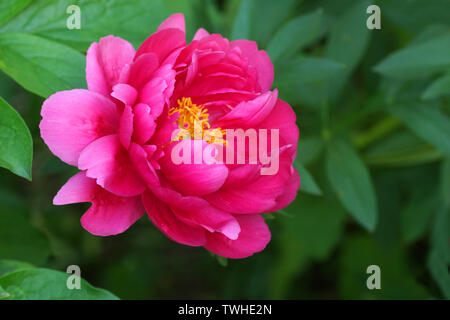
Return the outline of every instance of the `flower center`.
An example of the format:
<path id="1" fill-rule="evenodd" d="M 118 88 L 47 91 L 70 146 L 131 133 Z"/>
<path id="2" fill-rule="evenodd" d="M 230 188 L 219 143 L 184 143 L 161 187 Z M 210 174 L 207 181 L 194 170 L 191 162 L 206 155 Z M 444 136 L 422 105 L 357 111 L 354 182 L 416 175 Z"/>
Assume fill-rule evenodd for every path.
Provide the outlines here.
<path id="1" fill-rule="evenodd" d="M 199 140 L 203 139 L 209 143 L 219 143 L 225 145 L 227 144 L 223 137 L 225 134 L 225 130 L 220 128 L 211 129 L 211 127 L 208 120 L 209 116 L 208 110 L 202 105 L 193 104 L 191 98 L 182 97 L 184 98 L 177 100 L 178 107 L 172 107 L 169 111 L 169 117 L 178 112 L 179 114 L 178 123 L 180 130 L 176 137 L 173 141 L 181 140 L 185 137 L 189 137 L 190 139 Z"/>

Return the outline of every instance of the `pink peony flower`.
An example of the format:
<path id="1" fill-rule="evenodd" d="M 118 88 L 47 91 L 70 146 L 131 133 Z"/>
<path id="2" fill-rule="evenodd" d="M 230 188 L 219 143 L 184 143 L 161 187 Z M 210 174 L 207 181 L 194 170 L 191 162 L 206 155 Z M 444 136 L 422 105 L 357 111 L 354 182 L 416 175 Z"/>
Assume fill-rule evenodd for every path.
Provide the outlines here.
<path id="1" fill-rule="evenodd" d="M 232 258 L 244 258 L 264 249 L 272 236 L 261 214 L 276 211 L 286 206 L 295 198 L 300 182 L 298 174 L 291 164 L 295 157 L 298 138 L 295 113 L 287 103 L 279 99 L 277 90 L 270 91 L 274 74 L 271 62 L 266 52 L 258 50 L 255 42 L 245 40 L 229 41 L 221 36 L 199 29 L 190 44 L 186 45 L 184 18 L 183 14 L 174 14 L 161 24 L 155 33 L 145 40 L 137 51 L 125 40 L 110 35 L 91 45 L 87 53 L 86 75 L 88 90 L 80 89 L 58 92 L 47 99 L 42 106 L 41 136 L 52 152 L 63 161 L 80 169 L 59 191 L 52 202 L 56 205 L 90 202 L 91 206 L 81 219 L 82 226 L 93 235 L 106 236 L 123 233 L 146 212 L 153 224 L 170 239 L 185 245 L 201 246 L 221 256 Z M 174 148 L 192 146 L 192 153 L 183 156 L 196 157 L 195 149 L 203 151 L 212 144 L 223 147 L 224 155 L 233 151 L 249 156 L 249 149 L 237 150 L 227 139 L 207 140 L 204 135 L 214 130 L 225 134 L 226 129 L 277 129 L 279 142 L 278 150 L 270 150 L 268 154 L 277 155 L 278 165 L 276 174 L 263 175 L 260 170 L 268 165 L 259 160 L 254 163 L 201 162 L 176 164 L 173 160 Z M 173 139 L 173 133 L 181 130 L 191 136 L 183 140 Z M 194 126 L 200 122 L 200 138 L 194 134 Z"/>

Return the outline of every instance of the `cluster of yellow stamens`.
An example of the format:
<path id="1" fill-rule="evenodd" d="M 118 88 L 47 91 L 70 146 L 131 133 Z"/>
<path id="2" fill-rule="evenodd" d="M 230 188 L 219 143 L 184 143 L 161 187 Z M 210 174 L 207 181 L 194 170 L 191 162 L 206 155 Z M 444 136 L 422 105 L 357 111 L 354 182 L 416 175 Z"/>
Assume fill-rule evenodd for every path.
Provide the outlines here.
<path id="1" fill-rule="evenodd" d="M 180 130 L 175 140 L 181 140 L 186 137 L 190 137 L 190 139 L 202 139 L 210 143 L 220 143 L 226 145 L 226 140 L 224 140 L 225 130 L 220 128 L 211 129 L 208 119 L 209 119 L 209 115 L 208 110 L 202 105 L 197 105 L 192 102 L 191 98 L 184 98 L 177 100 L 178 106 L 176 107 L 172 107 L 169 111 L 169 117 L 178 112 L 179 114 L 178 123 Z"/>

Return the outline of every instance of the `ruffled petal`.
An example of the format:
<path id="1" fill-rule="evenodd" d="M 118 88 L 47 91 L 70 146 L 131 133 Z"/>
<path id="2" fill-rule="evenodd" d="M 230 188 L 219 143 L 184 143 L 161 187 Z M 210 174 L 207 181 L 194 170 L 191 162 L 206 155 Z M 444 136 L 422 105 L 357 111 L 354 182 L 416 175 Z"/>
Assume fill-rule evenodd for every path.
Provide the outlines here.
<path id="1" fill-rule="evenodd" d="M 278 92 L 276 89 L 272 92 L 267 92 L 249 101 L 245 101 L 240 103 L 224 116 L 217 120 L 214 124 L 215 126 L 244 128 L 253 127 L 268 117 L 272 112 L 277 102 Z"/>
<path id="2" fill-rule="evenodd" d="M 173 56 L 172 59 L 168 59 L 171 55 L 179 49 L 184 47 L 186 44 L 185 37 L 185 33 L 178 29 L 171 28 L 169 29 L 164 29 L 153 34 L 146 39 L 139 48 L 136 54 L 135 59 L 136 60 L 142 55 L 148 53 L 153 53 L 157 55 L 159 59 L 159 64 L 164 64 L 168 60 L 175 60 Z"/>
<path id="3" fill-rule="evenodd" d="M 43 104 L 41 112 L 42 120 L 40 123 L 41 136 L 51 151 L 63 161 L 71 165 L 77 165 L 79 156 L 82 150 L 90 143 L 101 137 L 117 132 L 119 120 L 114 103 L 105 97 L 97 93 L 81 89 L 75 89 L 68 91 L 61 91 L 54 94 L 47 99 Z"/>
<path id="4" fill-rule="evenodd" d="M 140 218 L 142 217 L 144 210 L 140 197 L 121 197 L 110 193 L 96 184 L 94 179 L 87 178 L 84 172 L 80 172 L 68 180 L 68 181 L 60 190 L 54 199 L 54 204 L 58 205 L 83 202 L 91 202 L 92 206 L 88 210 L 81 218 L 81 224 L 87 231 L 95 235 L 104 236 L 116 235 L 125 231 Z"/>
<path id="5" fill-rule="evenodd" d="M 182 222 L 174 215 L 169 206 L 152 195 L 151 192 L 147 191 L 142 196 L 143 203 L 148 216 L 154 225 L 169 238 L 179 243 L 192 246 L 203 246 L 206 240 L 205 235 L 205 230 L 200 228 L 194 228 Z"/>
<path id="6" fill-rule="evenodd" d="M 142 194 L 146 188 L 145 183 L 135 169 L 127 151 L 120 143 L 118 135 L 109 135 L 97 140 L 84 149 L 80 156 L 78 167 L 82 170 L 87 170 L 86 175 L 91 178 L 95 178 L 98 184 L 110 192 L 120 196 L 130 197 Z"/>
<path id="7" fill-rule="evenodd" d="M 236 240 L 232 240 L 219 233 L 208 233 L 206 244 L 203 246 L 208 250 L 218 255 L 229 258 L 236 259 L 245 258 L 252 255 L 257 252 L 262 251 L 270 241 L 271 237 L 270 231 L 261 215 L 240 215 L 235 217 L 239 223 L 241 231 L 238 238 Z"/>
<path id="8" fill-rule="evenodd" d="M 128 42 L 118 37 L 108 36 L 100 39 L 99 43 L 94 43 L 88 48 L 86 59 L 86 76 L 88 88 L 91 91 L 97 92 L 109 97 L 113 86 L 119 82 L 119 78 L 124 67 L 132 62 L 135 54 L 135 51 L 132 45 Z"/>
<path id="9" fill-rule="evenodd" d="M 228 175 L 228 168 L 222 163 L 206 163 L 206 159 L 202 159 L 202 155 L 208 152 L 205 148 L 213 146 L 202 140 L 196 140 L 186 139 L 179 142 L 174 142 L 167 146 L 167 150 L 164 157 L 160 163 L 162 171 L 167 179 L 179 190 L 186 195 L 202 196 L 218 190 L 224 183 Z M 184 152 L 189 152 L 189 155 L 184 155 Z M 178 164 L 178 161 L 184 162 Z"/>
<path id="10" fill-rule="evenodd" d="M 247 40 L 238 40 L 230 42 L 231 48 L 238 47 L 241 51 L 242 56 L 248 59 L 250 66 L 254 67 L 257 71 L 258 75 L 258 81 L 260 85 L 263 92 L 270 90 L 273 82 L 274 76 L 274 70 L 273 65 L 267 53 L 263 50 L 258 50 L 256 42 Z"/>

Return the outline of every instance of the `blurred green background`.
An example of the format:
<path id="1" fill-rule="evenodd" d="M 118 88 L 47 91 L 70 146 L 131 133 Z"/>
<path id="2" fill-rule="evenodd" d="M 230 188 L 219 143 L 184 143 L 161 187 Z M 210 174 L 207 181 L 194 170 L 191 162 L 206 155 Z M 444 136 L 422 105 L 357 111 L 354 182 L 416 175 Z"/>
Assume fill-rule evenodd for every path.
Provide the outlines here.
<path id="1" fill-rule="evenodd" d="M 450 299 L 449 261 L 450 150 L 450 1 L 446 0 L 257 0 L 45 1 L 19 1 L 1 0 L 0 9 L 0 94 L 24 119 L 31 132 L 34 150 L 31 182 L 0 168 L 0 260 L 14 260 L 64 272 L 69 264 L 80 265 L 83 279 L 124 299 Z M 266 216 L 273 239 L 263 252 L 242 260 L 219 259 L 203 249 L 179 245 L 166 238 L 145 217 L 122 235 L 104 238 L 93 236 L 81 228 L 79 220 L 88 205 L 52 206 L 52 198 L 69 177 L 77 172 L 51 154 L 39 135 L 40 108 L 45 97 L 63 87 L 84 87 L 84 65 L 68 57 L 46 57 L 47 47 L 36 44 L 26 54 L 28 41 L 15 51 L 3 34 L 17 32 L 49 40 L 48 47 L 57 42 L 75 52 L 85 52 L 90 43 L 109 33 L 120 36 L 138 46 L 169 14 L 176 12 L 185 13 L 189 41 L 199 26 L 232 39 L 246 38 L 257 41 L 260 48 L 267 50 L 275 66 L 275 86 L 296 111 L 300 130 L 297 165 L 303 182 L 296 200 L 286 209 Z M 72 3 L 81 7 L 81 30 L 68 30 L 65 25 L 68 15 L 65 10 Z M 366 7 L 375 3 L 381 8 L 381 30 L 368 30 Z M 381 268 L 381 290 L 367 290 L 367 267 L 373 263 Z M 74 65 L 76 72 L 57 85 L 47 73 L 67 68 L 66 64 Z M 43 82 L 30 81 L 33 77 Z"/>

